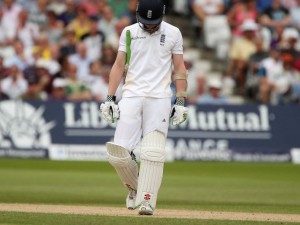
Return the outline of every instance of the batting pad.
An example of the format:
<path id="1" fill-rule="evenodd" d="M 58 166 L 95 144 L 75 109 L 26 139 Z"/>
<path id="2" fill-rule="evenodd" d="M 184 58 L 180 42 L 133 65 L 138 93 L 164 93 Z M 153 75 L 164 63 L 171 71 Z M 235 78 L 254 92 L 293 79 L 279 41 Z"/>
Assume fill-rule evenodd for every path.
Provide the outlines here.
<path id="1" fill-rule="evenodd" d="M 153 208 L 155 208 L 157 199 L 158 192 L 160 187 L 163 175 L 163 167 L 165 159 L 166 152 L 165 151 L 165 137 L 163 133 L 155 131 L 148 134 L 143 138 L 141 148 L 141 162 L 138 182 L 138 186 L 136 204 L 138 207 L 144 200 L 148 201 Z"/>
<path id="2" fill-rule="evenodd" d="M 111 142 L 107 142 L 106 144 L 108 156 L 108 160 L 110 164 L 114 167 L 118 175 L 126 188 L 130 188 L 136 190 L 137 190 L 138 176 L 138 166 L 136 161 L 131 158 L 133 157 L 129 154 L 128 150 L 122 147 Z"/>

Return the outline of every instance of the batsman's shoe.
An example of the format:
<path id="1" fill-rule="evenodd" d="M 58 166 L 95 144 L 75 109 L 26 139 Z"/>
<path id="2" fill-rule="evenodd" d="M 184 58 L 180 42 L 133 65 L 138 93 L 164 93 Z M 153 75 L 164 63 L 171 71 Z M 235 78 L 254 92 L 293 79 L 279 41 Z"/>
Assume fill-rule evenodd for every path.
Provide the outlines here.
<path id="1" fill-rule="evenodd" d="M 138 206 L 139 208 L 139 215 L 153 215 L 153 209 L 151 205 L 148 201 L 144 201 Z"/>
<path id="2" fill-rule="evenodd" d="M 126 200 L 126 204 L 127 208 L 131 210 L 135 209 L 136 196 L 137 192 L 137 191 L 133 189 L 129 189 L 128 194 Z"/>

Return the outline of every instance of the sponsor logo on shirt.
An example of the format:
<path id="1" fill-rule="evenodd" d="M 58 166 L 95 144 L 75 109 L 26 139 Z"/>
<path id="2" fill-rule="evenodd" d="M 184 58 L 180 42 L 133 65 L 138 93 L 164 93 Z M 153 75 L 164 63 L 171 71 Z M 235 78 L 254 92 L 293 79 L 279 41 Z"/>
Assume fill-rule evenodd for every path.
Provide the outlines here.
<path id="1" fill-rule="evenodd" d="M 131 40 L 144 39 L 146 39 L 146 36 L 140 36 L 142 37 L 136 36 L 134 37 L 132 37 Z"/>

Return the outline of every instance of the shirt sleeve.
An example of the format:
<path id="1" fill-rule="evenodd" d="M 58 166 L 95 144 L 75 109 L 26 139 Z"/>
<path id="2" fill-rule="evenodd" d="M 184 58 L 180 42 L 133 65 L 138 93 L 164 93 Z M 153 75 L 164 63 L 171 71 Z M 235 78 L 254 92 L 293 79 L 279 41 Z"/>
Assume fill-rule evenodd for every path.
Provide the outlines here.
<path id="1" fill-rule="evenodd" d="M 182 35 L 179 29 L 178 28 L 175 42 L 175 44 L 172 50 L 172 54 L 183 54 L 183 40 Z"/>
<path id="2" fill-rule="evenodd" d="M 122 32 L 119 40 L 119 46 L 118 50 L 121 51 L 126 52 L 126 31 L 129 29 L 125 28 Z"/>

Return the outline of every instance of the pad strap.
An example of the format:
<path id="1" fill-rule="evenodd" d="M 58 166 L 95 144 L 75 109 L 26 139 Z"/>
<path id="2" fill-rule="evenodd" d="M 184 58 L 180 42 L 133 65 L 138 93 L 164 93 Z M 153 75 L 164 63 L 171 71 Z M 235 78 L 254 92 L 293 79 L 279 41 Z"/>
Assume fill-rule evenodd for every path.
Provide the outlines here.
<path id="1" fill-rule="evenodd" d="M 185 80 L 187 83 L 188 71 L 185 72 L 187 73 L 175 73 L 173 77 L 173 81 L 180 80 Z M 180 91 L 176 93 L 176 98 L 187 98 L 187 91 Z"/>
<path id="2" fill-rule="evenodd" d="M 176 94 L 176 98 L 187 98 L 187 92 L 185 91 L 186 92 L 182 91 L 181 92 L 177 92 Z"/>
<path id="3" fill-rule="evenodd" d="M 185 72 L 187 73 L 175 73 L 173 77 L 173 81 L 178 80 L 187 80 L 188 75 L 188 71 Z"/>

